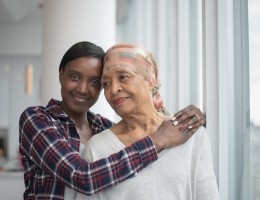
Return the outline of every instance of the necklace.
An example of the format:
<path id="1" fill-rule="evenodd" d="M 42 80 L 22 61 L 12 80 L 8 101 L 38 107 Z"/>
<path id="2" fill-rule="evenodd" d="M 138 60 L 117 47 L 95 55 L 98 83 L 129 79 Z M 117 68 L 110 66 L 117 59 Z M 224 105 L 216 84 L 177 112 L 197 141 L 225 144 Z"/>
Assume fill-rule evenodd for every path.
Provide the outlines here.
<path id="1" fill-rule="evenodd" d="M 134 141 L 131 136 L 125 122 L 124 123 L 124 127 L 121 133 L 122 134 L 124 134 L 124 132 L 130 141 L 132 145 L 134 143 Z"/>
<path id="2" fill-rule="evenodd" d="M 131 134 L 130 134 L 125 121 L 123 119 L 124 127 L 121 133 L 121 134 L 125 134 L 124 133 L 127 135 L 128 139 L 129 141 L 130 139 L 131 144 L 134 144 L 135 143 L 135 139 L 134 141 L 133 138 L 131 136 Z M 158 119 L 156 120 L 161 120 L 161 119 L 158 112 L 156 110 L 156 116 Z"/>

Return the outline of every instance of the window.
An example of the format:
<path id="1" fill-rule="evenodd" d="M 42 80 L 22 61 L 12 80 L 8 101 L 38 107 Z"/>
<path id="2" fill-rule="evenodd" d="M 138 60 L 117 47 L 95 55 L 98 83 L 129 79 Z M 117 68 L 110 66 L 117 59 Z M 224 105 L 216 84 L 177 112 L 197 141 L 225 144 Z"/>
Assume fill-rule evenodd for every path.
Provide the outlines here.
<path id="1" fill-rule="evenodd" d="M 250 175 L 251 181 L 251 199 L 253 200 L 260 199 L 260 156 L 259 158 L 260 152 L 260 104 L 259 106 L 260 99 L 260 95 L 259 91 L 260 87 L 260 53 L 260 27 L 259 23 L 260 15 L 260 2 L 257 0 L 248 0 L 249 20 L 249 50 L 250 54 L 249 58 L 250 64 L 250 147 L 248 150 L 250 153 L 250 167 L 251 171 Z"/>
<path id="2" fill-rule="evenodd" d="M 257 192 L 259 196 L 260 180 L 256 170 L 260 167 L 260 162 L 252 159 L 259 154 L 260 148 L 257 142 L 252 146 L 251 142 L 257 134 L 250 134 L 249 103 L 249 65 L 248 32 L 248 17 L 247 0 L 203 0 L 199 1 L 187 0 L 176 0 L 172 1 L 166 0 L 145 0 L 141 1 L 135 0 L 118 0 L 118 5 L 123 2 L 127 9 L 121 9 L 119 20 L 117 25 L 118 41 L 135 42 L 151 49 L 157 57 L 159 65 L 159 74 L 163 84 L 161 92 L 167 107 L 173 112 L 189 104 L 194 104 L 207 113 L 207 127 L 211 142 L 215 172 L 217 176 L 221 198 L 221 200 L 248 200 L 256 197 Z M 259 71 L 253 75 L 259 80 Z M 251 83 L 251 93 L 255 86 Z M 259 0 L 248 0 L 256 2 Z M 258 43 L 258 53 L 260 52 Z M 251 99 L 251 104 L 255 100 Z M 256 58 L 260 58 L 258 54 Z"/>

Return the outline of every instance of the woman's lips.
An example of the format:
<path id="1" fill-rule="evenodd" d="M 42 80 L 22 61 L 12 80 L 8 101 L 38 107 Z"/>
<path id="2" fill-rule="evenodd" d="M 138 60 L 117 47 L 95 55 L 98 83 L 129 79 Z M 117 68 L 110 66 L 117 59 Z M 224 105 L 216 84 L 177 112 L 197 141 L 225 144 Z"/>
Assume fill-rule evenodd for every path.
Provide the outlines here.
<path id="1" fill-rule="evenodd" d="M 85 97 L 81 96 L 73 96 L 73 97 L 77 102 L 82 103 L 86 102 L 88 99 L 88 98 L 84 96 Z"/>
<path id="2" fill-rule="evenodd" d="M 113 104 L 116 106 L 125 102 L 128 98 L 126 97 L 120 97 L 122 98 L 118 98 L 114 100 L 113 99 Z"/>

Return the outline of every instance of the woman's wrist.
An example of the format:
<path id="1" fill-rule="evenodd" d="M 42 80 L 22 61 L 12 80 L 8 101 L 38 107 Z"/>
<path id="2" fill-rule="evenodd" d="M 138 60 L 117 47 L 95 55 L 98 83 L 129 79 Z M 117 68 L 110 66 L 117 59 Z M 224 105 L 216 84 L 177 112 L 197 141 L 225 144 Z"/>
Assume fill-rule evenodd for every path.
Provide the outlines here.
<path id="1" fill-rule="evenodd" d="M 162 149 L 163 151 L 164 147 L 161 141 L 160 136 L 159 137 L 157 132 L 151 135 L 150 136 L 151 139 L 154 145 L 157 152 L 158 154 Z"/>

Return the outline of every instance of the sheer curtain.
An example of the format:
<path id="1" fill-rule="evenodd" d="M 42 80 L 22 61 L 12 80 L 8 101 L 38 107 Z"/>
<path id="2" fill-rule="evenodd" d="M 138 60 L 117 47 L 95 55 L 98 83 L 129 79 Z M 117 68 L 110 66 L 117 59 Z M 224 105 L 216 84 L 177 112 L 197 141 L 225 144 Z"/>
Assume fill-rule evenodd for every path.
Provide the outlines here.
<path id="1" fill-rule="evenodd" d="M 172 113 L 190 104 L 194 104 L 202 109 L 202 75 L 201 71 L 202 67 L 201 48 L 201 4 L 199 1 L 179 0 L 144 0 L 140 1 L 136 0 L 119 0 L 117 4 L 118 9 L 117 16 L 117 42 L 133 42 L 144 46 L 151 50 L 155 55 L 157 59 L 159 67 L 159 77 L 162 83 L 161 92 L 166 106 Z"/>
<path id="2" fill-rule="evenodd" d="M 166 105 L 172 113 L 190 104 L 194 104 L 206 113 L 207 119 L 207 128 L 210 137 L 213 155 L 214 167 L 217 176 L 221 198 L 223 200 L 250 200 L 250 159 L 249 144 L 250 140 L 249 133 L 249 78 L 248 45 L 247 0 L 203 0 L 199 1 L 189 0 L 118 0 L 117 31 L 117 42 L 132 42 L 140 44 L 152 50 L 157 58 L 159 65 L 159 76 L 163 83 L 161 91 Z"/>
<path id="3" fill-rule="evenodd" d="M 251 108 L 250 117 L 250 148 L 247 150 L 250 151 L 250 158 L 251 156 L 250 163 L 251 171 L 250 175 L 251 179 L 251 200 L 260 199 L 260 155 L 260 113 L 260 109 L 259 105 L 260 97 L 259 93 L 260 83 L 260 67 L 259 69 L 260 61 L 259 53 L 260 51 L 260 28 L 259 24 L 260 14 L 260 4 L 259 0 L 248 0 L 249 24 L 249 38 L 250 60 L 250 110 Z"/>

